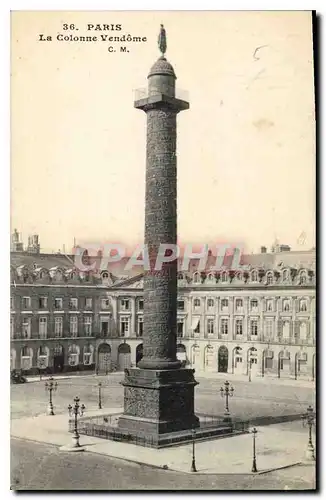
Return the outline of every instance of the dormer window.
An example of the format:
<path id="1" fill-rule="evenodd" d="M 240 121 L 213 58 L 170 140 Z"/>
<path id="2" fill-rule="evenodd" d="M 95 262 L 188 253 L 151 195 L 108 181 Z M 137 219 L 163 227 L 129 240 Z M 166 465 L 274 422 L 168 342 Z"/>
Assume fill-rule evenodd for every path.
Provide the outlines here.
<path id="1" fill-rule="evenodd" d="M 273 278 L 273 274 L 274 273 L 271 272 L 267 273 L 266 281 L 268 286 L 269 285 L 273 284 L 274 280 Z"/>
<path id="2" fill-rule="evenodd" d="M 257 271 L 253 271 L 251 275 L 251 281 L 254 282 L 258 282 L 258 273 Z"/>
<path id="3" fill-rule="evenodd" d="M 289 272 L 288 270 L 284 270 L 283 273 L 283 281 L 288 281 L 289 277 Z"/>
<path id="4" fill-rule="evenodd" d="M 109 278 L 109 274 L 107 272 L 103 272 L 105 273 L 102 273 L 102 278 L 104 279 L 108 279 Z"/>
<path id="5" fill-rule="evenodd" d="M 301 272 L 299 276 L 299 284 L 302 285 L 306 284 L 307 282 L 307 276 L 305 271 L 301 271 Z"/>
<path id="6" fill-rule="evenodd" d="M 221 277 L 221 281 L 223 282 L 227 282 L 228 280 L 228 274 L 227 272 L 223 272 Z"/>
<path id="7" fill-rule="evenodd" d="M 201 282 L 201 278 L 199 274 L 200 273 L 195 272 L 197 273 L 194 273 L 193 278 L 193 282 L 195 283 L 199 283 Z"/>

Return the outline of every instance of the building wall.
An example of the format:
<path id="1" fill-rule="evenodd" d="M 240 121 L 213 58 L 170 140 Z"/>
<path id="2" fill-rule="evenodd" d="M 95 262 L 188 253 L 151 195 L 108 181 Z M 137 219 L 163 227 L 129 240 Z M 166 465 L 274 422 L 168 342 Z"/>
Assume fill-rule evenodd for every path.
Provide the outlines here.
<path id="1" fill-rule="evenodd" d="M 198 286 L 193 283 L 187 286 L 179 285 L 178 298 L 178 323 L 183 323 L 183 328 L 178 326 L 178 350 L 186 354 L 177 354 L 198 372 L 214 372 L 227 370 L 228 374 L 240 374 L 250 377 L 261 376 L 313 378 L 315 371 L 315 289 L 313 285 L 280 287 L 242 286 L 232 288 L 226 285 Z M 142 288 L 119 288 L 115 286 L 74 283 L 64 284 L 59 283 L 15 283 L 11 289 L 11 314 L 13 329 L 11 336 L 11 353 L 12 367 L 18 369 L 23 368 L 26 373 L 37 373 L 42 359 L 48 371 L 87 370 L 120 370 L 136 364 L 136 353 L 141 343 L 141 334 L 138 330 L 138 318 L 142 316 Z M 47 338 L 41 338 L 39 323 L 41 317 L 47 317 Z M 70 332 L 70 320 L 72 316 L 77 317 L 78 331 L 77 335 Z M 99 354 L 105 343 L 110 347 L 109 360 Z M 58 316 L 62 318 L 62 333 L 55 332 L 55 320 Z M 91 318 L 92 333 L 87 334 L 84 323 L 86 317 Z M 55 356 L 59 345 L 63 348 L 62 364 Z M 40 297 L 47 297 L 46 309 L 40 309 Z M 24 324 L 30 318 L 30 332 L 26 335 Z M 62 309 L 55 308 L 55 299 L 62 299 Z M 70 306 L 70 299 L 78 299 L 77 309 Z M 85 346 L 90 346 L 91 354 L 84 359 Z M 23 347 L 30 358 L 30 362 L 21 356 Z M 27 309 L 23 303 L 24 296 L 31 298 Z M 79 355 L 71 357 L 70 349 L 79 351 Z M 253 310 L 251 300 L 257 300 L 257 310 Z M 86 299 L 92 299 L 92 307 L 86 307 Z M 236 330 L 242 320 L 242 333 Z M 39 350 L 43 346 L 47 352 L 40 355 Z M 238 300 L 242 300 L 242 309 L 237 308 Z M 128 325 L 126 332 L 122 332 L 123 323 Z M 227 308 L 221 308 L 225 300 L 228 300 Z M 301 301 L 305 301 L 304 308 Z"/>

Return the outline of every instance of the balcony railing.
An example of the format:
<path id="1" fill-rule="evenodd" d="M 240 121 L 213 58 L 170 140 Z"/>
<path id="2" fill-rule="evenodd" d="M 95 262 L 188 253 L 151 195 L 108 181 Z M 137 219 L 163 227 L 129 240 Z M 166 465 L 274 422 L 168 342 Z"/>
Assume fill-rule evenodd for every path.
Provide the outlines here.
<path id="1" fill-rule="evenodd" d="M 143 99 L 147 99 L 151 95 L 155 95 L 154 94 L 153 90 L 150 95 L 149 91 L 148 88 L 139 88 L 134 90 L 134 100 L 137 101 Z M 175 98 L 188 102 L 189 102 L 189 92 L 185 90 L 179 88 L 175 88 L 174 95 Z"/>

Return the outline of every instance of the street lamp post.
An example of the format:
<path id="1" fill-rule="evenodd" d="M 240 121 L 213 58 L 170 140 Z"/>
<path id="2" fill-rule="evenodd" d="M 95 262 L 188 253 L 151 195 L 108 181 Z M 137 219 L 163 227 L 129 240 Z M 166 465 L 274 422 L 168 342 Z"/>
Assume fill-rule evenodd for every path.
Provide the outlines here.
<path id="1" fill-rule="evenodd" d="M 314 447 L 312 441 L 312 427 L 315 421 L 315 415 L 312 407 L 309 405 L 308 409 L 307 407 L 307 412 L 302 416 L 303 424 L 303 425 L 307 424 L 308 426 L 308 444 L 306 454 L 308 460 L 316 461 L 315 460 L 315 452 Z"/>
<path id="2" fill-rule="evenodd" d="M 45 382 L 45 390 L 49 392 L 48 414 L 49 415 L 54 415 L 54 411 L 52 397 L 52 393 L 56 391 L 58 386 L 57 382 L 54 382 L 54 380 L 52 376 Z"/>
<path id="3" fill-rule="evenodd" d="M 191 472 L 197 472 L 195 460 L 195 444 L 196 430 L 194 429 L 192 429 L 192 457 Z"/>
<path id="4" fill-rule="evenodd" d="M 255 473 L 257 472 L 256 455 L 256 441 L 257 429 L 255 428 L 254 427 L 252 431 L 253 439 L 253 455 L 252 468 L 252 472 Z"/>
<path id="5" fill-rule="evenodd" d="M 107 353 L 104 355 L 105 369 L 105 375 L 108 375 L 108 369 L 109 359 L 109 355 Z"/>
<path id="6" fill-rule="evenodd" d="M 232 397 L 234 392 L 234 388 L 232 387 L 228 381 L 225 381 L 224 385 L 224 389 L 222 386 L 220 389 L 221 397 L 225 397 L 225 403 L 224 420 L 230 420 L 229 403 L 229 397 Z"/>
<path id="7" fill-rule="evenodd" d="M 45 359 L 43 358 L 39 358 L 38 362 L 38 366 L 39 370 L 40 381 L 42 381 L 42 370 L 44 370 L 45 366 Z"/>
<path id="8" fill-rule="evenodd" d="M 85 409 L 85 408 L 84 404 L 80 405 L 80 400 L 78 396 L 77 395 L 74 399 L 74 406 L 68 405 L 69 416 L 74 416 L 74 426 L 73 439 L 74 443 L 72 447 L 72 449 L 84 450 L 83 449 L 79 442 L 78 424 L 77 420 L 79 415 L 80 418 L 84 413 Z"/>
<path id="9" fill-rule="evenodd" d="M 102 397 L 101 393 L 102 385 L 100 381 L 98 384 L 98 408 L 101 409 L 102 409 Z"/>

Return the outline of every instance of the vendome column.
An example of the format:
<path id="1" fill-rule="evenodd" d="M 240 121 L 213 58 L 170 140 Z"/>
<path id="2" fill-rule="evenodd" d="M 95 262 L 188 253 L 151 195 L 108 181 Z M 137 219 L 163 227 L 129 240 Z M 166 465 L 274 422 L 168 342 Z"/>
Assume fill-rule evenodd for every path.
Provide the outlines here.
<path id="1" fill-rule="evenodd" d="M 151 68 L 148 77 L 148 96 L 135 101 L 134 106 L 147 114 L 146 184 L 145 215 L 145 244 L 148 249 L 151 270 L 144 273 L 144 314 L 143 357 L 137 368 L 125 370 L 124 389 L 124 413 L 119 420 L 119 428 L 134 432 L 146 432 L 158 435 L 196 427 L 200 424 L 194 413 L 194 388 L 197 383 L 194 378 L 194 370 L 182 368 L 176 357 L 177 283 L 177 259 L 164 264 L 161 270 L 154 270 L 157 255 L 160 244 L 177 244 L 177 161 L 176 150 L 177 128 L 177 113 L 189 109 L 189 102 L 175 98 L 175 83 L 176 77 L 173 67 L 165 58 L 166 44 L 165 30 L 162 25 L 158 43 L 162 55 Z"/>

